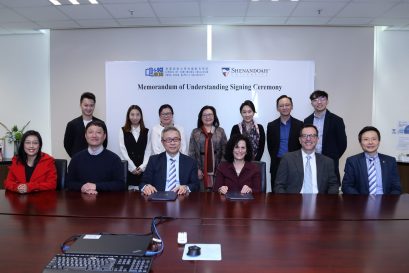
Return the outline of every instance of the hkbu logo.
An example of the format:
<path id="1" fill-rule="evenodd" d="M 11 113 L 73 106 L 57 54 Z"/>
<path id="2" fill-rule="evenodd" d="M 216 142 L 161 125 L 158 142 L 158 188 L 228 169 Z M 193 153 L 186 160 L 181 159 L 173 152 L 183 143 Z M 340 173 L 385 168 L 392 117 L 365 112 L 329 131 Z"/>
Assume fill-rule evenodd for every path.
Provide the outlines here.
<path id="1" fill-rule="evenodd" d="M 228 67 L 222 67 L 222 73 L 226 78 L 228 76 L 230 72 L 230 68 Z"/>
<path id="2" fill-rule="evenodd" d="M 155 68 L 149 67 L 151 68 L 146 68 L 145 71 L 145 76 L 154 77 L 160 77 L 164 76 L 163 69 L 164 71 L 163 67 L 159 67 Z"/>

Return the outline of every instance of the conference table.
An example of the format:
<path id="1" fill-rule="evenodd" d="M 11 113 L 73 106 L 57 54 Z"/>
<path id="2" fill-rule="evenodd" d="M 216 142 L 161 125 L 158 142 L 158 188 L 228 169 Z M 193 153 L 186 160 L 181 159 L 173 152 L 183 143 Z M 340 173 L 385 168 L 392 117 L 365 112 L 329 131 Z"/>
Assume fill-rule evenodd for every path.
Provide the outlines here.
<path id="1" fill-rule="evenodd" d="M 187 196 L 180 196 L 175 202 L 152 202 L 137 192 L 101 193 L 94 197 L 76 192 L 60 191 L 49 191 L 23 195 L 0 190 L 0 272 L 40 272 L 53 256 L 60 252 L 59 245 L 72 235 L 98 233 L 134 233 L 143 234 L 150 231 L 151 219 L 156 216 L 169 216 L 175 219 L 159 224 L 158 228 L 165 245 L 164 253 L 154 258 L 151 273 L 172 272 L 191 273 L 234 272 L 407 272 L 409 268 L 409 195 L 389 196 L 307 195 L 293 194 L 254 194 L 254 201 L 230 201 L 216 193 L 192 193 Z M 209 244 L 221 244 L 222 261 L 182 261 L 183 248 L 177 245 L 177 234 L 180 230 L 188 233 L 188 243 Z"/>

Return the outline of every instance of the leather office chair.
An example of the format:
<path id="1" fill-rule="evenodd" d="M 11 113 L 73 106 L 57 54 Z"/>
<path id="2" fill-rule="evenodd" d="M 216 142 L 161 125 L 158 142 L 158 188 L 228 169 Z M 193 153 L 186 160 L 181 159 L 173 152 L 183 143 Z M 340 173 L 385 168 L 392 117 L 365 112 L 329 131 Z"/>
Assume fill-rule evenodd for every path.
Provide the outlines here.
<path id="1" fill-rule="evenodd" d="M 55 164 L 57 172 L 57 190 L 60 191 L 65 189 L 65 182 L 67 171 L 67 160 L 63 159 L 55 159 Z"/>
<path id="2" fill-rule="evenodd" d="M 125 182 L 126 190 L 128 187 L 127 183 L 128 169 L 128 162 L 126 160 L 122 160 L 123 168 L 123 170 Z"/>
<path id="3" fill-rule="evenodd" d="M 262 161 L 251 161 L 254 163 L 258 165 L 260 169 L 261 183 L 261 192 L 266 192 L 266 162 Z"/>

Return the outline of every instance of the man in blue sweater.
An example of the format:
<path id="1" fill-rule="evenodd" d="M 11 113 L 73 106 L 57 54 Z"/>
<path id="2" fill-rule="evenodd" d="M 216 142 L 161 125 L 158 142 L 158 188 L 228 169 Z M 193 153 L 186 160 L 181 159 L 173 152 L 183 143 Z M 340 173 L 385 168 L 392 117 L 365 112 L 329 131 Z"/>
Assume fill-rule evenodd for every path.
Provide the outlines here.
<path id="1" fill-rule="evenodd" d="M 69 190 L 78 191 L 88 194 L 96 194 L 101 191 L 121 191 L 125 190 L 125 180 L 122 163 L 119 157 L 114 153 L 104 148 L 103 144 L 106 138 L 107 127 L 102 121 L 92 121 L 87 124 L 85 131 L 85 137 L 88 144 L 88 148 L 81 151 L 74 155 L 69 165 L 68 170 L 67 186 Z"/>

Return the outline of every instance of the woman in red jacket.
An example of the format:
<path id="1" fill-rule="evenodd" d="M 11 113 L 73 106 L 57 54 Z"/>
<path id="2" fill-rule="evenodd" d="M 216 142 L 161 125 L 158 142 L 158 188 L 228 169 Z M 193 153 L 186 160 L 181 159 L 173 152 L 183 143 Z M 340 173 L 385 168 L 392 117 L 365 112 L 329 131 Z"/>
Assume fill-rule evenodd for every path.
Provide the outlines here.
<path id="1" fill-rule="evenodd" d="M 50 190 L 56 190 L 56 182 L 57 176 L 54 158 L 47 154 L 41 152 L 42 144 L 42 138 L 38 132 L 31 130 L 23 134 L 17 155 L 12 158 L 12 164 L 9 168 L 9 172 L 4 184 L 4 187 L 8 190 L 24 194 L 35 191 Z"/>

